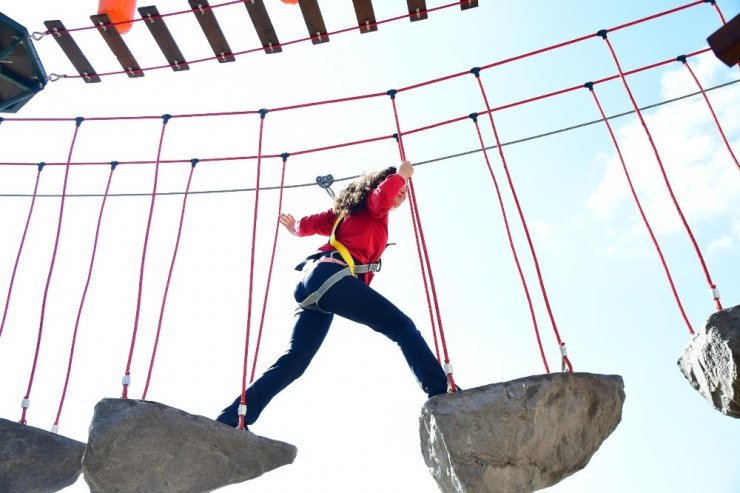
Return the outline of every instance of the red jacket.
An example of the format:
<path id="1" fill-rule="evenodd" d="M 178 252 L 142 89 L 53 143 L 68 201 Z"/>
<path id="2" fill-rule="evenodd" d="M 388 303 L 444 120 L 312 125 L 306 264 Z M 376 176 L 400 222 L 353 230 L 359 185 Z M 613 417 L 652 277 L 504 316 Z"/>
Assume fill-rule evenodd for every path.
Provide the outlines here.
<path id="1" fill-rule="evenodd" d="M 377 262 L 386 248 L 388 239 L 388 214 L 392 207 L 394 200 L 405 184 L 406 180 L 398 174 L 391 174 L 373 190 L 368 195 L 365 208 L 346 217 L 340 224 L 335 234 L 336 239 L 346 247 L 358 264 L 367 264 Z M 297 222 L 296 229 L 298 236 L 321 235 L 330 237 L 337 215 L 331 209 L 321 213 L 304 217 Z M 327 242 L 317 250 L 326 251 L 335 249 Z M 365 276 L 365 282 L 369 284 L 373 276 L 372 271 Z"/>

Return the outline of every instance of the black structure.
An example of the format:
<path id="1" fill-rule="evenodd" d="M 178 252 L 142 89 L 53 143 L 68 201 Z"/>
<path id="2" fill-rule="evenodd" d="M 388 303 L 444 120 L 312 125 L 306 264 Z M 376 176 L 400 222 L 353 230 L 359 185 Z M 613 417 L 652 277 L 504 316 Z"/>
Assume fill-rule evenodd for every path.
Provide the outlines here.
<path id="1" fill-rule="evenodd" d="M 47 82 L 46 74 L 36 52 L 28 32 L 24 27 L 0 12 L 0 112 L 15 113 L 37 93 L 43 89 Z"/>

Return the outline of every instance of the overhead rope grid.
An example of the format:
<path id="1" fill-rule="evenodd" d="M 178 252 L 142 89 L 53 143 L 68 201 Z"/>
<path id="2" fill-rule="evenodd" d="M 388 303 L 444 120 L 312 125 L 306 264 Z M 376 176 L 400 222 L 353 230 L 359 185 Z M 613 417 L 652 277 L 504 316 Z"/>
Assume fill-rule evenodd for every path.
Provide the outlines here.
<path id="1" fill-rule="evenodd" d="M 503 149 L 505 144 L 499 138 L 493 118 L 493 113 L 510 108 L 584 89 L 584 84 L 576 85 L 527 99 L 494 107 L 490 105 L 480 78 L 480 73 L 488 69 L 516 60 L 532 56 L 570 44 L 582 42 L 597 37 L 601 37 L 608 43 L 604 30 L 598 33 L 577 38 L 567 42 L 554 45 L 511 58 L 486 65 L 468 71 L 450 75 L 425 82 L 386 92 L 289 106 L 271 109 L 270 112 L 287 111 L 301 108 L 346 102 L 356 100 L 391 96 L 396 134 L 367 138 L 352 142 L 347 142 L 291 152 L 290 156 L 299 156 L 304 154 L 315 153 L 345 147 L 362 145 L 394 138 L 397 142 L 399 154 L 402 160 L 407 159 L 403 139 L 408 136 L 435 128 L 462 122 L 473 119 L 481 146 L 484 157 L 494 182 L 494 186 L 499 195 L 499 199 L 508 229 L 508 220 L 502 204 L 498 186 L 486 152 L 490 147 L 498 150 L 511 192 L 514 196 L 519 215 L 526 234 L 541 289 L 557 341 L 560 347 L 563 366 L 563 371 L 572 369 L 570 362 L 565 351 L 565 346 L 560 337 L 550 305 L 534 248 L 519 201 L 516 195 L 513 182 L 509 173 Z M 189 191 L 193 169 L 195 164 L 192 159 L 173 159 L 167 160 L 161 159 L 165 130 L 169 120 L 181 118 L 193 118 L 205 116 L 240 115 L 260 115 L 260 127 L 258 153 L 256 156 L 239 156 L 200 158 L 200 162 L 251 160 L 257 160 L 257 171 L 255 191 L 254 218 L 250 266 L 249 293 L 244 355 L 242 405 L 246 407 L 246 389 L 249 347 L 251 337 L 252 299 L 252 291 L 253 279 L 251 273 L 254 269 L 254 259 L 257 217 L 259 202 L 259 192 L 267 188 L 260 185 L 260 172 L 262 159 L 282 158 L 283 172 L 280 185 L 282 205 L 282 192 L 284 188 L 288 188 L 284 183 L 285 164 L 288 154 L 263 154 L 262 143 L 262 135 L 265 117 L 269 110 L 256 110 L 195 114 L 148 116 L 149 115 L 121 117 L 94 117 L 84 118 L 85 122 L 120 120 L 149 120 L 157 118 L 162 120 L 162 124 L 156 160 L 152 161 L 122 161 L 116 165 L 144 165 L 155 164 L 153 188 L 150 194 L 150 207 L 139 272 L 139 289 L 138 293 L 136 315 L 133 328 L 130 348 L 123 381 L 123 388 L 122 397 L 127 398 L 131 366 L 136 340 L 144 280 L 144 269 L 155 198 L 163 193 L 158 191 L 157 182 L 160 166 L 166 164 L 189 162 L 192 164 L 190 177 L 184 196 L 177 241 L 170 266 L 169 276 L 171 277 L 179 242 L 179 234 L 182 230 L 187 194 L 198 193 Z M 399 94 L 424 86 L 439 83 L 466 75 L 470 77 L 471 72 L 476 78 L 486 109 L 480 112 L 458 117 L 409 130 L 403 131 L 401 126 L 395 97 Z M 455 385 L 445 339 L 439 307 L 429 257 L 421 223 L 413 182 L 411 182 L 409 191 L 412 217 L 420 260 L 421 269 L 424 280 L 434 333 L 436 348 L 438 335 L 441 343 L 445 368 L 451 388 L 454 392 Z M 618 74 L 607 77 L 588 83 L 587 87 L 595 97 L 594 86 L 618 79 L 622 81 L 629 93 L 629 88 L 626 79 L 629 75 L 674 63 L 676 59 L 667 60 L 629 71 L 624 71 L 621 67 L 613 49 L 608 45 L 612 53 L 617 66 Z M 85 165 L 110 165 L 110 162 L 72 162 L 73 141 L 67 161 L 63 163 L 46 163 L 47 166 L 65 165 L 65 184 L 62 194 L 62 202 L 57 231 L 57 243 L 61 232 L 61 225 L 64 200 L 66 196 L 66 179 L 70 166 Z M 13 166 L 36 166 L 38 170 L 36 183 L 26 225 L 16 261 L 16 268 L 20 257 L 33 210 L 33 206 L 37 197 L 38 182 L 43 165 L 36 163 L 1 162 L 0 165 Z M 510 234 L 507 230 L 513 253 L 528 300 L 541 356 L 547 372 L 549 368 L 544 354 L 528 288 L 518 262 L 518 255 L 514 249 Z M 697 1 L 689 4 L 612 28 L 609 32 L 619 30 L 704 3 L 703 1 Z M 494 133 L 495 145 L 487 147 L 478 126 L 477 118 L 484 115 L 488 115 Z M 74 119 L 66 118 L 20 118 L 14 117 L 4 119 L 8 122 L 50 121 L 63 123 L 72 121 L 76 122 L 75 138 L 79 127 L 83 120 L 80 116 Z M 165 289 L 160 316 L 160 324 L 158 328 L 150 365 L 144 396 L 147 392 L 157 346 L 167 294 Z M 254 367 L 258 353 L 267 294 L 272 267 L 271 263 L 262 316 L 252 371 L 252 379 L 254 376 Z M 25 422 L 25 416 L 33 380 L 33 369 L 29 387 L 23 402 L 23 417 L 21 421 Z M 680 56 L 679 60 L 686 64 L 688 59 L 706 53 L 708 48 Z M 711 287 L 715 289 L 692 234 L 686 225 L 689 234 L 696 248 Z M 44 310 L 42 306 L 41 320 L 35 357 L 38 358 L 38 348 L 41 342 L 44 314 Z M 641 114 L 640 109 L 633 97 L 630 97 L 635 112 L 641 120 L 647 132 L 647 127 Z M 3 327 L 11 298 L 12 283 L 12 278 L 4 310 Z M 725 141 L 724 134 L 713 110 L 709 104 L 717 126 Z M 54 255 L 49 271 L 47 282 L 47 292 L 55 259 Z M 663 263 L 675 296 L 676 291 L 666 265 Z M 608 120 L 599 106 L 601 117 L 597 122 L 604 122 L 608 124 Z M 240 426 L 244 425 L 244 415 L 240 408 Z M 676 294 L 676 298 L 683 317 L 687 319 Z M 663 259 L 659 247 L 653 236 L 654 242 L 662 261 Z M 277 233 L 273 242 L 273 258 L 275 252 L 277 237 Z M 718 310 L 720 308 L 718 292 L 715 297 Z M 653 143 L 656 156 L 660 162 L 658 150 Z M 92 259 L 87 281 L 89 285 L 92 261 Z M 705 90 L 699 85 L 701 94 L 705 95 Z M 111 196 L 106 188 L 105 197 Z M 674 195 L 674 202 L 678 209 L 678 203 Z M 96 233 L 96 243 L 99 230 L 99 225 Z M 643 212 L 638 200 L 638 208 Z M 728 149 L 733 156 L 731 149 L 727 143 Z M 428 277 L 430 287 L 426 286 Z M 439 350 L 437 348 L 437 354 L 440 359 Z M 612 134 L 613 142 L 617 143 Z M 15 268 L 12 276 L 15 278 Z M 46 293 L 43 300 L 45 305 Z M 689 324 L 689 331 L 693 332 Z M 0 336 L 3 328 L 0 327 Z M 100 215 L 102 218 L 102 205 Z M 70 368 L 72 355 L 70 355 Z"/>

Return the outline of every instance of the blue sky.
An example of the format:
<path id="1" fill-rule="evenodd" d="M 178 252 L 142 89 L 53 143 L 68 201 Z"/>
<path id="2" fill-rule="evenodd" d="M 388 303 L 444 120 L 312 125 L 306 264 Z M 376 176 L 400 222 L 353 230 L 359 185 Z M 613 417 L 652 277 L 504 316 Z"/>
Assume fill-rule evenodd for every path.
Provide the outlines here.
<path id="1" fill-rule="evenodd" d="M 577 371 L 623 375 L 627 395 L 621 423 L 585 468 L 547 492 L 697 491 L 711 480 L 717 493 L 740 491 L 738 422 L 712 409 L 680 374 L 675 362 L 690 339 L 652 245 L 632 199 L 605 125 L 597 124 L 505 147 L 504 153 L 528 221 L 557 323 Z M 327 45 L 290 45 L 280 54 L 253 53 L 228 64 L 202 63 L 181 74 L 159 69 L 133 81 L 119 74 L 90 85 L 71 79 L 48 84 L 15 117 L 133 116 L 253 110 L 382 92 L 485 65 L 684 5 L 677 1 L 570 2 L 483 2 L 474 10 L 445 9 L 422 22 L 385 24 L 376 33 L 336 35 Z M 274 400 L 253 431 L 297 445 L 297 462 L 224 492 L 400 492 L 437 490 L 419 451 L 418 416 L 424 400 L 395 346 L 365 328 L 338 320 L 307 374 Z M 481 153 L 419 165 L 414 181 L 457 383 L 466 388 L 543 373 L 526 304 L 512 259 L 493 187 Z M 149 399 L 211 418 L 240 391 L 254 197 L 252 192 L 191 195 L 169 296 Z M 111 197 L 106 206 L 97 260 L 79 331 L 72 379 L 59 433 L 85 442 L 94 404 L 103 397 L 119 397 L 133 325 L 140 259 L 149 205 L 148 197 Z M 678 199 L 728 308 L 740 300 L 740 172 L 720 138 L 703 98 L 697 96 L 644 112 Z M 101 198 L 68 197 L 28 422 L 50 430 L 58 406 L 75 318 L 88 266 Z M 20 262 L 0 350 L 0 400 L 0 417 L 17 420 L 28 381 L 59 208 L 59 198 L 39 198 Z M 672 206 L 639 120 L 632 114 L 611 122 L 693 328 L 698 331 L 715 308 L 694 250 Z M 385 97 L 267 114 L 263 152 L 275 155 L 395 133 L 390 100 Z M 494 107 L 616 74 L 606 43 L 595 38 L 484 71 L 481 76 Z M 713 7 L 703 4 L 608 35 L 626 71 L 703 49 L 721 21 Z M 141 318 L 132 369 L 131 397 L 141 397 L 182 205 L 180 194 L 157 197 L 147 258 Z M 253 115 L 172 119 L 165 134 L 163 158 L 178 159 L 256 155 L 259 119 Z M 373 286 L 400 306 L 432 341 L 408 206 L 391 218 L 391 246 Z M 159 119 L 82 123 L 72 161 L 154 160 L 162 123 Z M 292 317 L 293 266 L 324 240 L 280 235 L 257 370 L 266 368 L 285 348 Z M 586 89 L 494 113 L 501 140 L 507 142 L 598 119 L 597 109 Z M 485 109 L 473 76 L 468 76 L 398 94 L 400 127 L 417 128 Z M 350 176 L 399 161 L 394 141 L 290 157 L 286 173 L 287 184 L 311 183 L 317 175 Z M 1 162 L 65 162 L 71 144 L 73 122 L 5 122 L 0 126 Z M 467 121 L 407 136 L 407 158 L 418 163 L 478 148 L 474 125 Z M 44 19 L 61 19 L 68 27 L 85 26 L 97 3 L 47 1 L 9 3 L 2 12 L 33 31 L 42 31 Z M 697 90 L 687 70 L 676 62 L 627 78 L 639 105 L 652 104 Z M 31 199 L 1 196 L 0 291 L 5 296 Z M 200 163 L 193 174 L 194 191 L 254 187 L 255 160 Z M 277 210 L 277 192 L 267 190 L 260 196 L 253 328 L 257 327 Z M 504 193 L 512 230 L 534 300 L 550 369 L 558 368 L 558 352 L 510 194 Z M 734 84 L 708 94 L 736 156 L 740 155 L 740 90 Z M 216 13 L 235 52 L 259 45 L 244 7 L 235 5 Z M 169 18 L 167 23 L 188 59 L 209 56 L 209 48 L 190 15 Z M 281 42 L 306 36 L 299 8 L 275 1 L 266 4 Z M 330 207 L 328 195 L 316 187 L 287 189 L 282 209 L 300 216 Z M 153 166 L 126 165 L 114 171 L 112 193 L 151 192 Z M 101 194 L 109 173 L 107 166 L 76 166 L 69 172 L 69 194 Z M 707 54 L 689 60 L 704 87 L 735 81 L 740 74 Z M 0 166 L 0 194 L 30 194 L 34 188 L 35 166 Z M 124 37 L 143 66 L 160 65 L 163 57 L 140 22 Z M 119 67 L 94 30 L 74 35 L 99 73 Z M 48 36 L 35 44 L 47 73 L 75 73 L 57 45 Z M 619 80 L 596 86 L 607 115 L 632 110 Z M 159 191 L 183 191 L 189 164 L 161 165 Z M 349 3 L 322 7 L 329 31 L 352 26 L 354 14 Z M 65 169 L 60 165 L 43 171 L 39 193 L 59 194 Z M 262 185 L 279 184 L 280 160 L 263 160 Z M 374 2 L 378 20 L 404 14 L 404 3 Z M 728 21 L 740 10 L 737 0 L 717 2 Z M 506 185 L 497 152 L 488 153 L 501 186 Z M 182 10 L 182 2 L 162 1 L 159 12 Z M 481 119 L 486 144 L 494 143 L 488 119 Z M 69 492 L 88 491 L 82 478 Z"/>

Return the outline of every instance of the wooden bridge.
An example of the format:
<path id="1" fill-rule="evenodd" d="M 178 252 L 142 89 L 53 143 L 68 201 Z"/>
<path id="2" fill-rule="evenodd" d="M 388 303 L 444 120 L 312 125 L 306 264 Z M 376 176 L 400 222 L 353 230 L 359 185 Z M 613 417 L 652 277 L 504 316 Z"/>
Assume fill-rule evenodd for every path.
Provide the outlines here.
<path id="1" fill-rule="evenodd" d="M 174 72 L 189 70 L 189 66 L 175 40 L 156 6 L 144 6 L 137 10 Z M 233 62 L 235 57 L 214 13 L 207 0 L 188 0 L 191 10 L 210 45 L 216 59 L 221 63 Z M 107 14 L 97 14 L 89 17 L 129 77 L 134 78 L 144 76 L 144 72 L 129 48 Z M 57 42 L 85 82 L 93 83 L 102 81 L 95 70 L 69 32 L 60 20 L 44 21 L 47 30 Z M 282 52 L 281 44 L 268 13 L 263 0 L 244 0 L 243 3 L 266 54 Z M 330 38 L 317 0 L 299 0 L 299 4 L 310 40 L 315 44 L 328 42 Z M 358 28 L 362 34 L 379 30 L 371 0 L 353 0 Z M 410 21 L 415 22 L 428 18 L 426 0 L 406 0 Z M 462 0 L 459 9 L 466 10 L 478 6 L 478 0 Z"/>

